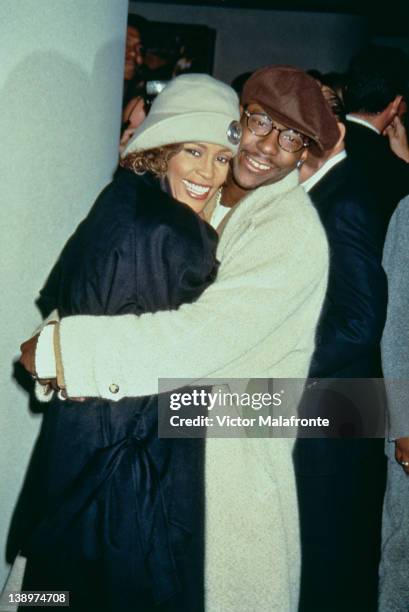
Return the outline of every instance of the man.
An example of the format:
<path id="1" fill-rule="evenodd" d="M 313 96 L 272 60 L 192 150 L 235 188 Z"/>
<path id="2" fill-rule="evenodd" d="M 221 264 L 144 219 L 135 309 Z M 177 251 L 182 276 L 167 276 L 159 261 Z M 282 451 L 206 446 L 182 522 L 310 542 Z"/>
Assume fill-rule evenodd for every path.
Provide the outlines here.
<path id="1" fill-rule="evenodd" d="M 379 612 L 400 612 L 408 609 L 409 601 L 409 553 L 407 543 L 407 535 L 409 528 L 409 423 L 408 394 L 409 364 L 409 326 L 408 322 L 409 290 L 409 250 L 408 245 L 409 223 L 409 196 L 402 200 L 391 219 L 385 243 L 383 262 L 388 279 L 389 299 L 386 324 L 382 340 L 382 362 L 387 392 L 389 424 L 386 448 L 388 472 L 384 506 L 382 536 L 382 551 L 380 571 Z"/>
<path id="2" fill-rule="evenodd" d="M 144 63 L 143 48 L 143 40 L 147 26 L 147 20 L 138 15 L 130 13 L 128 16 L 127 27 L 125 55 L 124 81 L 123 104 L 124 108 L 131 98 L 137 95 L 143 86 L 143 79 L 141 73 L 141 69 Z"/>
<path id="3" fill-rule="evenodd" d="M 326 288 L 328 264 L 326 239 L 317 215 L 298 182 L 297 166 L 311 150 L 319 154 L 333 147 L 339 136 L 337 125 L 315 81 L 297 68 L 271 65 L 256 72 L 247 82 L 243 92 L 242 143 L 222 196 L 223 201 L 235 207 L 222 231 L 217 253 L 220 264 L 217 280 L 196 302 L 173 311 L 138 317 L 75 317 L 64 319 L 56 329 L 56 343 L 61 343 L 65 384 L 58 359 L 59 382 L 71 396 L 101 396 L 114 401 L 128 395 L 143 395 L 158 392 L 158 378 L 172 379 L 306 377 L 314 344 L 314 333 Z M 206 584 L 208 609 L 245 612 L 255 607 L 260 610 L 297 610 L 299 581 L 298 516 L 291 456 L 292 443 L 287 440 L 215 440 L 209 439 L 206 454 L 207 545 Z M 33 364 L 29 365 L 34 340 L 23 346 L 22 362 L 34 373 Z M 261 527 L 249 539 L 249 526 Z M 52 372 L 38 372 L 42 377 Z"/>
<path id="4" fill-rule="evenodd" d="M 345 147 L 345 117 L 342 102 L 332 90 L 323 85 L 323 92 L 337 118 L 340 137 L 335 147 L 320 158 L 310 157 L 300 170 L 300 177 L 304 188 L 310 196 L 326 231 L 331 253 L 331 263 L 328 289 L 317 332 L 317 346 L 313 356 L 309 373 L 310 377 L 371 377 L 382 377 L 379 345 L 385 321 L 387 294 L 385 275 L 381 264 L 383 245 L 383 232 L 382 215 L 372 206 L 376 190 L 361 176 L 354 157 L 346 154 Z"/>
<path id="5" fill-rule="evenodd" d="M 389 220 L 397 204 L 409 191 L 409 164 L 393 153 L 387 139 L 383 135 L 399 112 L 403 97 L 405 95 L 409 76 L 408 58 L 403 51 L 392 47 L 372 46 L 363 50 L 351 61 L 345 93 L 345 101 L 347 117 L 346 149 L 350 157 L 354 159 L 360 170 L 374 186 L 378 195 L 377 204 L 384 217 L 386 231 Z"/>
<path id="6" fill-rule="evenodd" d="M 295 464 L 299 502 L 302 550 L 302 572 L 300 612 L 340 612 L 346 610 L 375 611 L 377 602 L 377 580 L 380 544 L 383 493 L 385 484 L 385 464 L 382 439 L 300 438 L 295 445 Z M 342 103 L 331 89 L 323 87 L 324 93 L 337 117 L 341 136 L 334 148 L 319 159 L 310 158 L 301 170 L 302 184 L 310 196 L 326 231 L 330 250 L 330 267 L 328 288 L 317 330 L 317 345 L 313 355 L 309 376 L 324 379 L 381 378 L 380 343 L 386 314 L 387 294 L 386 280 L 382 265 L 384 226 L 382 217 L 373 205 L 375 195 L 351 159 L 346 156 L 344 145 L 345 126 Z M 334 427 L 336 418 L 340 427 L 350 424 L 351 403 L 347 397 L 334 402 L 334 390 L 343 389 L 348 396 L 348 380 L 343 387 L 332 385 L 331 380 L 321 380 L 306 391 L 302 408 L 307 412 L 318 404 L 319 408 L 328 412 Z M 369 415 L 365 412 L 367 397 L 356 404 L 360 418 L 367 419 L 376 416 L 377 403 L 371 403 Z M 372 388 L 368 380 L 362 393 L 367 394 Z"/>

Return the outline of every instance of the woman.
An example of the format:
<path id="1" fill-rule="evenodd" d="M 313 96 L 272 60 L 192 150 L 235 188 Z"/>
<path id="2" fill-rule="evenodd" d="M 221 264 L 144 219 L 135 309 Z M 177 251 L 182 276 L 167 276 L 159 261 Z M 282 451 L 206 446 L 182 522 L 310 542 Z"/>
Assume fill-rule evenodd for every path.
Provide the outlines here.
<path id="1" fill-rule="evenodd" d="M 23 526 L 18 542 L 28 559 L 23 589 L 70 591 L 70 607 L 76 611 L 151 611 L 199 612 L 203 606 L 203 553 L 202 444 L 197 440 L 158 440 L 157 435 L 157 397 L 147 397 L 140 400 L 64 402 L 55 397 L 48 406 L 19 512 Z M 215 255 L 217 235 L 198 215 L 223 183 L 240 138 L 238 99 L 232 89 L 207 75 L 188 75 L 175 78 L 154 101 L 149 115 L 129 143 L 113 182 L 102 192 L 90 212 L 68 242 L 41 293 L 40 304 L 45 315 L 57 307 L 60 317 L 76 314 L 126 314 L 177 308 L 181 303 L 194 300 L 215 277 L 217 266 Z"/>

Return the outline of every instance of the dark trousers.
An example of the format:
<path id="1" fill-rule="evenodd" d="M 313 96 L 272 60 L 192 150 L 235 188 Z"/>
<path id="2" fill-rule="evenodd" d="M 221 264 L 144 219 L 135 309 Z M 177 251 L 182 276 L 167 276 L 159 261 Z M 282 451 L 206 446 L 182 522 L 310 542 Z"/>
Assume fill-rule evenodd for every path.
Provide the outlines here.
<path id="1" fill-rule="evenodd" d="M 382 508 L 386 474 L 386 462 L 383 439 L 299 439 L 296 443 L 294 456 L 300 516 L 302 559 L 300 612 L 376 612 L 377 602 L 378 568 L 380 555 Z"/>

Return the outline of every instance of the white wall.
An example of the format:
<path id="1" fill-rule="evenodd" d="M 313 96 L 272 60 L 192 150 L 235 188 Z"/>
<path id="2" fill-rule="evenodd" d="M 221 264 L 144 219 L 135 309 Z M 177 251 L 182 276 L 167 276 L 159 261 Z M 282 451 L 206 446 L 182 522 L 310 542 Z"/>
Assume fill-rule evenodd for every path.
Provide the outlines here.
<path id="1" fill-rule="evenodd" d="M 99 190 L 109 181 L 116 162 L 119 131 L 127 0 L 0 0 L 0 217 L 1 307 L 0 452 L 0 589 L 8 571 L 4 551 L 10 519 L 38 429 L 40 417 L 30 413 L 27 396 L 12 379 L 12 359 L 17 355 L 20 342 L 27 337 L 40 320 L 34 300 L 62 246 L 92 203 Z"/>
<path id="2" fill-rule="evenodd" d="M 234 9 L 149 3 L 145 2 L 130 2 L 130 10 L 149 19 L 166 22 L 208 25 L 216 30 L 216 47 L 215 51 L 214 76 L 229 83 L 237 75 L 271 63 L 285 63 L 294 64 L 304 69 L 316 68 L 322 71 L 345 70 L 351 56 L 364 44 L 368 37 L 368 22 L 364 17 L 323 13 L 309 13 L 268 10 Z"/>

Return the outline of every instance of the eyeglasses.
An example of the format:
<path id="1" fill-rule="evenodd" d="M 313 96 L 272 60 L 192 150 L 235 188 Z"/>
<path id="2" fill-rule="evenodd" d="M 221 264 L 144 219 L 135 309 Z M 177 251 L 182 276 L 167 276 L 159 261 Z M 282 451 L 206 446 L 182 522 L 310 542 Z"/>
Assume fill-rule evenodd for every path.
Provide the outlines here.
<path id="1" fill-rule="evenodd" d="M 275 126 L 272 120 L 267 114 L 245 110 L 244 113 L 246 115 L 247 125 L 248 129 L 254 134 L 261 137 L 267 136 L 269 134 L 274 130 L 278 132 L 278 143 L 281 149 L 287 152 L 294 153 L 299 151 L 303 148 L 307 148 L 309 143 L 302 134 L 292 129 L 287 128 L 281 129 Z"/>

